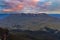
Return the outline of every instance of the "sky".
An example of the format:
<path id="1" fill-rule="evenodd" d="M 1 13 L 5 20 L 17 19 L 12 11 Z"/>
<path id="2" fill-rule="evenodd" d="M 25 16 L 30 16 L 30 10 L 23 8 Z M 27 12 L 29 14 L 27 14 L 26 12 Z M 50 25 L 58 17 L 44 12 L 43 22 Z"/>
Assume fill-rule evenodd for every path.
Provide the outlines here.
<path id="1" fill-rule="evenodd" d="M 48 13 L 59 13 L 60 15 L 60 0 L 0 0 L 0 12 L 4 12 L 7 13 L 11 12 L 24 13 L 38 13 L 36 12 L 41 13 L 41 12 Z"/>

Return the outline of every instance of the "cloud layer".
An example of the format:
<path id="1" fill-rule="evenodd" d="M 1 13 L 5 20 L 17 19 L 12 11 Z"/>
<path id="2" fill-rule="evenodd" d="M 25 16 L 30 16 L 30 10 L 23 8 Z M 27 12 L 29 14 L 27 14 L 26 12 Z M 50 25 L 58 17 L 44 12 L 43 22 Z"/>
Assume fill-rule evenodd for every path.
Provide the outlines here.
<path id="1" fill-rule="evenodd" d="M 1 11 L 4 12 L 23 12 L 25 13 L 36 12 L 34 13 L 38 12 L 51 11 L 60 11 L 60 1 L 58 0 L 0 0 L 0 13 Z"/>

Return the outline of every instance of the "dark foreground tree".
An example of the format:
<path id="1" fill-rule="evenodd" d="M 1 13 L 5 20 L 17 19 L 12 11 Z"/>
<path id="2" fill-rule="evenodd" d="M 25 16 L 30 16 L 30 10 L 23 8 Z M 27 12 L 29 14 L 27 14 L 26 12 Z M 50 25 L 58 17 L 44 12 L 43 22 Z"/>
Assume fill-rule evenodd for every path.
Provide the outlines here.
<path id="1" fill-rule="evenodd" d="M 9 31 L 8 29 L 0 28 L 0 36 L 1 40 L 7 40 L 8 35 Z"/>

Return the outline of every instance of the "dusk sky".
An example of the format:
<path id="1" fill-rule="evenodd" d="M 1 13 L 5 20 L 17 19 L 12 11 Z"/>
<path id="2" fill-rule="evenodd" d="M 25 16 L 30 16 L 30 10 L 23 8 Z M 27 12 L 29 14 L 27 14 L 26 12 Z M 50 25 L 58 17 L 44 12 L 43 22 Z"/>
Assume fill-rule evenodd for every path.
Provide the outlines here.
<path id="1" fill-rule="evenodd" d="M 0 0 L 0 12 L 12 12 L 25 13 L 33 13 L 40 12 L 53 13 L 60 13 L 60 0 Z"/>

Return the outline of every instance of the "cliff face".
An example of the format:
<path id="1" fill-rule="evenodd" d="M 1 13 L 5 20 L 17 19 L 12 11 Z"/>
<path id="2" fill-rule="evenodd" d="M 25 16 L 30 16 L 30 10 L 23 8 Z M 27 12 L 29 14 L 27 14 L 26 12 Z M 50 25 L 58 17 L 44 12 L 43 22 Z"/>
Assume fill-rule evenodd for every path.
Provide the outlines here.
<path id="1" fill-rule="evenodd" d="M 0 20 L 0 26 L 9 28 L 16 29 L 14 28 L 25 30 L 38 30 L 46 26 L 54 29 L 60 29 L 60 19 L 49 16 L 48 15 L 44 13 L 37 14 L 33 14 L 27 13 L 29 14 L 20 13 L 22 14 L 10 14 L 9 16 L 2 20 Z"/>

